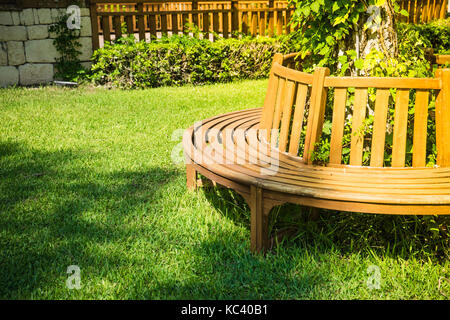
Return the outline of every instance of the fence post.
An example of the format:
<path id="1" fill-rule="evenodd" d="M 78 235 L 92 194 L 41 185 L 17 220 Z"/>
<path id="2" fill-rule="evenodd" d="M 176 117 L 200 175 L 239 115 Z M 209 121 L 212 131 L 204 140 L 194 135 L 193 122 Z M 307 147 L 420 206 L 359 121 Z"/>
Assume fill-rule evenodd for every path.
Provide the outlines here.
<path id="1" fill-rule="evenodd" d="M 237 0 L 232 0 L 231 3 L 231 35 L 233 38 L 233 32 L 235 31 L 239 31 L 239 16 L 238 18 L 239 10 L 239 1 Z"/>
<path id="2" fill-rule="evenodd" d="M 201 27 L 198 24 L 198 13 L 193 13 L 192 16 L 192 22 L 194 26 L 199 27 Z M 196 0 L 192 0 L 191 6 L 192 4 L 192 10 L 194 11 L 198 10 L 198 1 Z"/>
<path id="3" fill-rule="evenodd" d="M 92 37 L 92 41 L 93 51 L 99 49 L 99 38 L 98 25 L 97 6 L 95 2 L 91 2 L 90 5 L 90 13 L 91 23 Z"/>
<path id="4" fill-rule="evenodd" d="M 138 19 L 138 27 L 139 37 L 139 41 L 145 41 L 145 32 L 144 13 L 144 6 L 143 2 L 139 2 L 137 6 L 138 8 L 138 15 L 137 13 Z"/>

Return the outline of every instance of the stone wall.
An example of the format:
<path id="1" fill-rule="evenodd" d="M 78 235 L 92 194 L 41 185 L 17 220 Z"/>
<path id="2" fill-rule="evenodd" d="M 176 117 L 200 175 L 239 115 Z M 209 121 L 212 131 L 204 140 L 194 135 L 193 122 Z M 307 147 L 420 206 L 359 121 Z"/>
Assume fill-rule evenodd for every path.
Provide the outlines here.
<path id="1" fill-rule="evenodd" d="M 53 40 L 56 35 L 49 32 L 49 26 L 56 21 L 58 17 L 66 12 L 66 9 L 43 8 L 28 8 L 18 11 L 0 11 L 0 87 L 5 87 L 11 85 L 33 85 L 47 83 L 54 80 L 55 68 L 55 59 L 60 56 L 53 44 Z M 82 53 L 79 57 L 82 62 L 83 66 L 88 68 L 90 65 L 89 61 L 92 55 L 92 47 L 90 13 L 88 8 L 81 8 L 81 28 L 79 41 L 82 47 L 79 49 Z"/>

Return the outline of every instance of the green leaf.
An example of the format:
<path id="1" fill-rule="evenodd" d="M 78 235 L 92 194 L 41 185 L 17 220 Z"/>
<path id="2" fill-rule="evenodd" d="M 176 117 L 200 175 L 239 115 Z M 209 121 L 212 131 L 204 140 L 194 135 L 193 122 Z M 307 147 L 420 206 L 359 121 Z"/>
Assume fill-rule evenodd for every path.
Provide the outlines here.
<path id="1" fill-rule="evenodd" d="M 316 1 L 312 3 L 311 6 L 311 10 L 316 13 L 318 13 L 320 9 L 320 5 L 318 1 Z"/>
<path id="2" fill-rule="evenodd" d="M 333 2 L 332 11 L 333 13 L 338 10 L 340 9 L 340 7 L 337 1 L 335 1 Z"/>
<path id="3" fill-rule="evenodd" d="M 409 13 L 404 9 L 402 9 L 399 13 L 404 16 L 409 17 Z"/>

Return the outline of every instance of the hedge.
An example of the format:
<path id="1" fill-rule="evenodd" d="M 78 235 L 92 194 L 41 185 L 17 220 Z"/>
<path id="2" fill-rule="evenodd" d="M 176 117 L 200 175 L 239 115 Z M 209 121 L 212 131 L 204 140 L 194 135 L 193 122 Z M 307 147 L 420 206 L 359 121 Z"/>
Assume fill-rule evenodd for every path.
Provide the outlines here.
<path id="1" fill-rule="evenodd" d="M 214 42 L 181 36 L 174 36 L 150 43 L 137 42 L 126 37 L 114 44 L 108 44 L 94 53 L 91 78 L 95 83 L 105 85 L 123 88 L 139 88 L 193 84 L 201 84 L 217 82 L 227 82 L 240 79 L 255 79 L 266 77 L 269 72 L 272 58 L 275 52 L 289 52 L 287 38 L 267 38 L 221 39 Z"/>

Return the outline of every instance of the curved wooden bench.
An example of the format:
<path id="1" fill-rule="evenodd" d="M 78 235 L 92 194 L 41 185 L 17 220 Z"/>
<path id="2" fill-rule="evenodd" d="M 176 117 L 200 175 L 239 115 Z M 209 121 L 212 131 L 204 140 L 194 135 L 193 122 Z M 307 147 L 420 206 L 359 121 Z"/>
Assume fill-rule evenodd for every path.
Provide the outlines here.
<path id="1" fill-rule="evenodd" d="M 450 69 L 437 69 L 435 78 L 394 78 L 330 77 L 328 68 L 317 68 L 313 74 L 297 71 L 282 65 L 287 61 L 278 53 L 274 59 L 269 79 L 268 90 L 263 108 L 252 109 L 224 114 L 198 122 L 184 132 L 183 142 L 186 161 L 187 185 L 191 190 L 197 186 L 197 172 L 219 184 L 235 190 L 245 198 L 251 208 L 251 250 L 256 251 L 266 250 L 268 243 L 268 232 L 267 228 L 269 212 L 274 206 L 289 202 L 312 207 L 354 212 L 393 214 L 413 214 L 417 215 L 450 214 L 450 94 Z M 329 161 L 324 165 L 314 165 L 313 160 L 313 151 L 322 134 L 327 95 L 333 102 L 331 136 Z M 436 97 L 435 106 L 437 166 L 426 168 L 427 144 L 427 131 L 428 111 L 432 96 Z M 349 108 L 352 120 L 349 164 L 342 164 L 342 145 L 347 101 L 352 95 L 353 103 Z M 384 166 L 387 116 L 390 103 L 395 103 L 392 151 L 392 161 L 390 166 Z M 364 135 L 361 130 L 368 115 L 368 87 L 376 92 L 372 139 L 370 144 L 364 142 Z M 410 97 L 414 97 L 412 166 L 405 167 L 407 132 Z M 363 148 L 371 148 L 370 166 L 363 166 Z M 396 93 L 395 101 L 391 98 L 392 90 Z"/>

